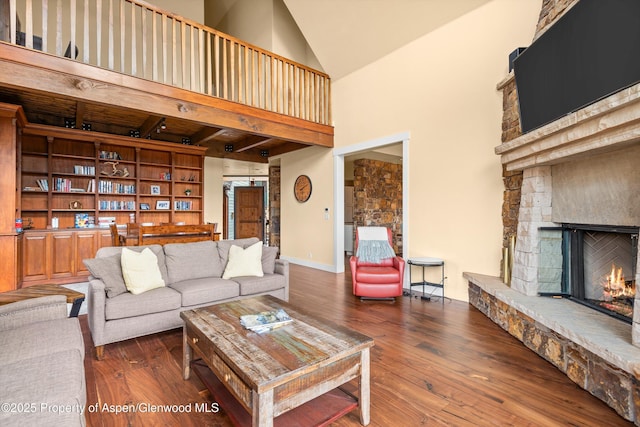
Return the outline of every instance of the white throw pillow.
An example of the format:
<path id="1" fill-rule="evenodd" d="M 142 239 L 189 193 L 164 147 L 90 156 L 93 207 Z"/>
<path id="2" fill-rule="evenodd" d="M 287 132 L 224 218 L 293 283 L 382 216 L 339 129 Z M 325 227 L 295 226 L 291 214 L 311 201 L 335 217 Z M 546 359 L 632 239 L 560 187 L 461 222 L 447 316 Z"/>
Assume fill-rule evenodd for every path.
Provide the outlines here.
<path id="1" fill-rule="evenodd" d="M 157 256 L 148 248 L 139 253 L 123 247 L 121 255 L 121 265 L 123 277 L 128 291 L 135 295 L 140 294 L 149 290 L 166 286 L 162 278 L 158 264 Z"/>
<path id="2" fill-rule="evenodd" d="M 222 277 L 224 279 L 243 276 L 253 276 L 262 277 L 264 274 L 262 268 L 262 252 L 263 242 L 260 241 L 244 249 L 240 246 L 232 245 L 229 251 L 228 262 Z"/>

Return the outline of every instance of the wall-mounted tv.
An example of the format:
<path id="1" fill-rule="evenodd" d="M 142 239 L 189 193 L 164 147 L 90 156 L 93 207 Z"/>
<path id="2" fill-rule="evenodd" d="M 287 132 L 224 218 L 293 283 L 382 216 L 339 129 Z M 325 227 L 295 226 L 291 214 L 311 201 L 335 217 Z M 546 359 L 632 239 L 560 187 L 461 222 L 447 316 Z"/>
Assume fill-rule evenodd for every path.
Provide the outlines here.
<path id="1" fill-rule="evenodd" d="M 521 128 L 524 133 L 544 125 L 631 85 L 640 82 L 640 0 L 581 0 L 514 60 L 514 70 L 520 109 Z"/>

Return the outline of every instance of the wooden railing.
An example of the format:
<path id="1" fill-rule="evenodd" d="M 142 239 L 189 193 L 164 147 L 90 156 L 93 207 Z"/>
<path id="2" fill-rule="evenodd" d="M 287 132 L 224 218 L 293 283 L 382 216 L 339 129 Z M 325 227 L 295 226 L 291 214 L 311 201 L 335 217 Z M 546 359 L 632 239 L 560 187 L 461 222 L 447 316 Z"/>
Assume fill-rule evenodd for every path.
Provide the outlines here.
<path id="1" fill-rule="evenodd" d="M 242 41 L 213 29 L 157 8 L 143 1 L 123 0 L 9 0 L 9 37 L 4 38 L 12 43 L 104 68 L 263 109 L 323 124 L 330 124 L 330 80 L 328 75 Z"/>

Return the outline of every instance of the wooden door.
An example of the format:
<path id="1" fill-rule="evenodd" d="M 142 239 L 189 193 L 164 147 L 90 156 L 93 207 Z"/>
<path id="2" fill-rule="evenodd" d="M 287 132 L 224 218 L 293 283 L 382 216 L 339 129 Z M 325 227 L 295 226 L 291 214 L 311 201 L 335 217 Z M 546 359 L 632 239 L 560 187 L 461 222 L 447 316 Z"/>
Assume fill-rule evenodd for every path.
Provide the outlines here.
<path id="1" fill-rule="evenodd" d="M 234 187 L 234 239 L 252 237 L 257 237 L 262 241 L 264 236 L 264 187 L 258 186 L 250 187 Z"/>

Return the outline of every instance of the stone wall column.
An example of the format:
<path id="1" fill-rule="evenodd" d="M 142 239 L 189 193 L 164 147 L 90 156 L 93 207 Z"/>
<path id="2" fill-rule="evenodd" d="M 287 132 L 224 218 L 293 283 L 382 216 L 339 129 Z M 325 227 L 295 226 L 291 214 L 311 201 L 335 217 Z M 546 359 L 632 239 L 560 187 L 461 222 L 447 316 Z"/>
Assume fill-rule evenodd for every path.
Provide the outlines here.
<path id="1" fill-rule="evenodd" d="M 281 183 L 281 171 L 280 166 L 270 166 L 269 171 L 269 245 L 280 247 L 280 217 Z"/>
<path id="2" fill-rule="evenodd" d="M 523 174 L 520 207 L 519 211 L 515 252 L 511 283 L 511 287 L 526 295 L 538 295 L 538 271 L 540 252 L 540 245 L 539 228 L 556 225 L 551 221 L 552 205 L 552 178 L 550 165 L 526 169 Z"/>

